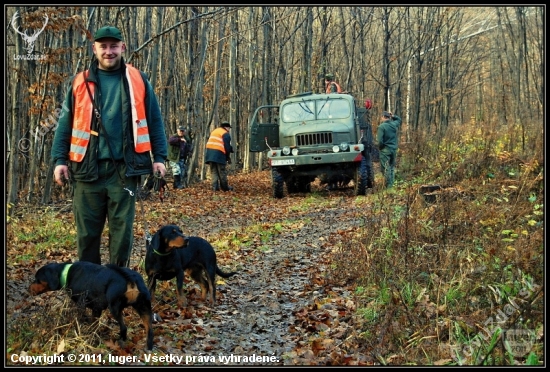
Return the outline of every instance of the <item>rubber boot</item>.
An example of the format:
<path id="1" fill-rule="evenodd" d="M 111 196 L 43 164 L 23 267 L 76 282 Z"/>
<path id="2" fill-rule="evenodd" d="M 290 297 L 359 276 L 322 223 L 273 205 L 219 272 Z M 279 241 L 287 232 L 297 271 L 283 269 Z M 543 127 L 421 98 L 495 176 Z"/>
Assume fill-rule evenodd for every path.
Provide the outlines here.
<path id="1" fill-rule="evenodd" d="M 181 182 L 181 175 L 175 175 L 174 178 L 174 189 L 183 189 L 183 186 Z"/>
<path id="2" fill-rule="evenodd" d="M 186 187 L 183 187 L 183 176 L 180 174 L 178 177 L 178 190 L 184 189 Z"/>

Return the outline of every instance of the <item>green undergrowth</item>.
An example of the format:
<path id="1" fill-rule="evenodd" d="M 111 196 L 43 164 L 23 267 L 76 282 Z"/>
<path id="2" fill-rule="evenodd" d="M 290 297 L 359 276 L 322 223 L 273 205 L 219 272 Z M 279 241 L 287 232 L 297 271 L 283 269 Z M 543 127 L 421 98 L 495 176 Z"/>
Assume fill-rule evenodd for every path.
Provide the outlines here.
<path id="1" fill-rule="evenodd" d="M 353 340 L 345 339 L 356 347 L 348 352 L 373 356 L 378 363 L 386 365 L 538 365 L 544 362 L 544 187 L 542 150 L 535 146 L 527 152 L 516 138 L 509 135 L 511 129 L 500 131 L 467 126 L 439 141 L 418 140 L 399 151 L 395 187 L 384 190 L 381 175 L 376 173 L 376 187 L 365 196 L 332 198 L 318 191 L 294 200 L 275 212 L 278 221 L 248 223 L 236 228 L 213 230 L 207 238 L 215 248 L 224 269 L 239 270 L 254 260 L 254 254 L 276 250 L 272 243 L 281 234 L 296 234 L 330 208 L 358 208 L 357 225 L 326 238 L 331 250 L 326 280 L 328 284 L 352 287 L 356 306 Z M 115 349 L 116 326 L 108 315 L 91 324 L 81 323 L 62 293 L 51 293 L 30 301 L 24 296 L 7 303 L 12 309 L 7 324 L 7 354 L 23 351 L 33 356 L 65 351 L 104 354 Z M 64 261 L 76 256 L 74 223 L 66 209 L 44 208 L 37 219 L 35 209 L 23 210 L 19 205 L 8 221 L 7 253 L 8 287 L 20 282 L 28 283 L 32 268 L 46 261 Z M 148 217 L 154 220 L 193 220 L 183 212 L 160 208 L 151 211 Z M 174 284 L 164 282 L 158 285 L 157 294 L 170 309 L 175 300 Z M 186 332 L 166 334 L 162 329 L 162 337 L 171 337 L 176 344 L 190 337 Z M 129 334 L 141 333 L 140 322 L 129 322 Z M 32 317 L 24 319 L 19 309 L 26 307 Z M 216 193 L 213 200 L 216 206 L 224 200 Z M 135 266 L 143 274 L 142 261 Z"/>
<path id="2" fill-rule="evenodd" d="M 392 190 L 378 189 L 367 198 L 356 201 L 368 205 L 363 216 L 368 225 L 359 229 L 353 239 L 341 242 L 335 255 L 331 276 L 334 281 L 355 284 L 358 305 L 357 320 L 365 350 L 371 350 L 382 364 L 392 364 L 392 360 L 398 360 L 400 364 L 429 365 L 495 365 L 538 364 L 543 362 L 544 278 L 544 187 L 542 153 L 526 152 L 510 144 L 507 136 L 494 133 L 489 137 L 477 127 L 444 140 L 439 144 L 427 143 L 400 154 L 396 184 Z"/>

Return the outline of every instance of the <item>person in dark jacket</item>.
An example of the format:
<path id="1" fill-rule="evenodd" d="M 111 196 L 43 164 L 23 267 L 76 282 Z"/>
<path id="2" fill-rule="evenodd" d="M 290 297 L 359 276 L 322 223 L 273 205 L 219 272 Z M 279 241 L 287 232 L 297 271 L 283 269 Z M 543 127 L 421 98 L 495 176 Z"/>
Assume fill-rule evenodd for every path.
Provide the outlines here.
<path id="1" fill-rule="evenodd" d="M 212 131 L 206 145 L 205 163 L 209 165 L 212 184 L 212 189 L 215 191 L 221 190 L 226 191 L 232 191 L 233 187 L 229 186 L 228 182 L 228 178 L 226 165 L 231 163 L 231 159 L 230 155 L 233 151 L 230 133 L 231 125 L 227 122 L 223 122 L 221 126 Z"/>
<path id="2" fill-rule="evenodd" d="M 166 171 L 164 163 L 167 157 L 167 141 L 159 105 L 153 89 L 144 73 L 130 65 L 125 64 L 121 55 L 126 49 L 120 29 L 106 25 L 95 32 L 92 47 L 95 57 L 89 69 L 74 76 L 66 96 L 64 106 L 65 110 L 59 119 L 52 146 L 51 157 L 55 165 L 54 176 L 57 183 L 62 186 L 68 181 L 73 184 L 73 210 L 77 233 L 78 260 L 101 264 L 100 246 L 103 229 L 107 220 L 109 229 L 109 263 L 127 267 L 133 244 L 133 225 L 135 214 L 136 192 L 140 177 L 152 172 L 163 177 Z"/>
<path id="3" fill-rule="evenodd" d="M 385 178 L 386 188 L 393 188 L 397 152 L 398 148 L 399 131 L 402 119 L 398 116 L 387 111 L 383 111 L 381 119 L 381 123 L 378 127 L 377 132 L 377 139 L 379 151 L 379 155 L 381 170 Z"/>
<path id="4" fill-rule="evenodd" d="M 191 145 L 189 137 L 186 134 L 186 128 L 183 126 L 179 126 L 176 133 L 169 138 L 168 142 L 170 146 L 168 154 L 168 158 L 174 180 L 174 189 L 183 189 L 185 180 L 183 178 L 186 173 L 186 161 L 190 151 Z"/>

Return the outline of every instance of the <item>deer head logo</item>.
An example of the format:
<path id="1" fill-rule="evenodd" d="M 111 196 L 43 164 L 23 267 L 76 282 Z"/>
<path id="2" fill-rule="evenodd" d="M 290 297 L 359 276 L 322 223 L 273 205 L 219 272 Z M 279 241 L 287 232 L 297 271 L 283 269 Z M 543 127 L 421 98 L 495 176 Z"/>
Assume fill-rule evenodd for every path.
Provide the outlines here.
<path id="1" fill-rule="evenodd" d="M 31 54 L 33 51 L 35 42 L 39 34 L 43 31 L 47 24 L 49 19 L 47 15 L 44 16 L 45 20 L 45 22 L 43 26 L 40 30 L 35 32 L 31 35 L 27 35 L 27 31 L 23 32 L 19 31 L 15 24 L 16 19 L 19 17 L 17 12 L 15 12 L 12 18 L 11 23 L 11 24 L 13 28 L 17 33 L 21 35 L 27 46 L 25 49 L 27 50 L 27 54 Z"/>

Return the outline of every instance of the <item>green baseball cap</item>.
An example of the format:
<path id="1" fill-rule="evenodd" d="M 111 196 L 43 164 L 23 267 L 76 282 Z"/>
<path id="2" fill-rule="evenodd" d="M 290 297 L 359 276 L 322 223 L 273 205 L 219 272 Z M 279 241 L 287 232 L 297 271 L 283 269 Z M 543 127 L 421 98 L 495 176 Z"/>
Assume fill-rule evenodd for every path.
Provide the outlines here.
<path id="1" fill-rule="evenodd" d="M 117 28 L 112 26 L 105 26 L 96 31 L 94 35 L 94 41 L 96 41 L 103 38 L 111 38 L 116 39 L 122 41 L 123 39 L 121 31 Z"/>

